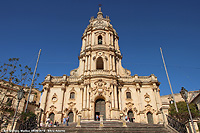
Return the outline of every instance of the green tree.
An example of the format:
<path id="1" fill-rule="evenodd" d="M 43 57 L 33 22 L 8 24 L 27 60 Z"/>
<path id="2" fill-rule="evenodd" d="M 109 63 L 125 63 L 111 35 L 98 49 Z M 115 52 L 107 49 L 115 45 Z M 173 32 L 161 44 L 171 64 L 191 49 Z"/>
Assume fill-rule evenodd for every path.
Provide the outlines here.
<path id="1" fill-rule="evenodd" d="M 25 84 L 29 84 L 29 88 L 30 86 L 30 84 L 33 73 L 30 67 L 26 66 L 28 65 L 22 66 L 19 62 L 19 58 L 10 58 L 7 63 L 2 64 L 0 67 L 0 79 L 7 81 L 11 84 L 13 83 L 18 85 L 25 86 Z M 34 78 L 35 82 L 39 76 L 39 73 L 37 73 L 35 79 Z"/>
<path id="2" fill-rule="evenodd" d="M 186 103 L 183 101 L 179 101 L 181 102 L 177 102 L 177 105 L 178 111 L 177 113 L 174 105 L 175 104 L 170 104 L 169 113 L 169 115 L 173 117 L 179 121 L 179 122 L 183 123 L 190 119 L 190 118 L 187 107 Z M 189 107 L 193 118 L 195 118 L 200 117 L 200 113 L 197 109 L 195 104 L 191 103 L 190 102 Z"/>
<path id="3" fill-rule="evenodd" d="M 31 68 L 26 65 L 24 66 L 19 63 L 19 58 L 10 58 L 7 63 L 0 64 L 0 80 L 5 81 L 6 81 L 10 84 L 5 87 L 12 88 L 14 84 L 15 84 L 19 85 L 23 87 L 27 85 L 29 87 L 30 87 L 32 79 L 32 77 L 33 73 Z M 9 122 L 7 121 L 11 121 L 12 118 L 15 110 L 12 106 L 10 106 L 11 103 L 6 104 L 4 103 L 3 102 L 5 98 L 8 91 L 11 91 L 8 89 L 6 89 L 6 92 L 4 92 L 2 100 L 0 102 L 0 129 L 3 122 L 4 121 Z M 28 113 L 27 114 L 23 114 L 22 117 L 25 118 L 32 115 L 33 114 Z M 35 81 L 36 81 L 38 77 L 39 77 L 39 73 L 37 73 L 34 80 Z M 34 81 L 33 87 L 36 85 L 36 82 L 35 83 Z M 3 93 L 3 91 L 0 92 L 1 93 Z"/>

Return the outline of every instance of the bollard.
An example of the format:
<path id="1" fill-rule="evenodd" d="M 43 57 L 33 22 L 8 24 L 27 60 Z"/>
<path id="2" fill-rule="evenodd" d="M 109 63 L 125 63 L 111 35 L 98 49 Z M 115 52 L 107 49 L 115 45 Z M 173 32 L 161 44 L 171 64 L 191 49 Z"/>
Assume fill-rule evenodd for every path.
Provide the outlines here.
<path id="1" fill-rule="evenodd" d="M 103 124 L 103 115 L 100 115 L 100 127 L 101 127 L 105 126 Z"/>
<path id="2" fill-rule="evenodd" d="M 125 115 L 123 115 L 123 127 L 127 127 L 125 119 Z"/>
<path id="3" fill-rule="evenodd" d="M 81 123 L 80 125 L 81 119 L 81 115 L 78 115 L 78 121 L 76 127 L 81 127 Z"/>

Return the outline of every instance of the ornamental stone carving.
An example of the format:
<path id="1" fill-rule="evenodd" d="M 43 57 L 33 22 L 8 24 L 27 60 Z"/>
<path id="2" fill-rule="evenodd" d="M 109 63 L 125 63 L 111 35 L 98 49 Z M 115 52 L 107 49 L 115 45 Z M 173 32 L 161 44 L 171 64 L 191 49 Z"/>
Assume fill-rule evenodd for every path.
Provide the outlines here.
<path id="1" fill-rule="evenodd" d="M 52 103 L 55 104 L 53 103 L 57 102 L 58 98 L 57 99 L 57 94 L 55 92 L 52 97 Z"/>
<path id="2" fill-rule="evenodd" d="M 151 101 L 150 96 L 147 92 L 144 96 L 145 101 L 148 103 Z"/>
<path id="3" fill-rule="evenodd" d="M 110 88 L 105 87 L 106 84 L 108 84 L 101 79 L 97 80 L 99 81 L 94 82 L 95 86 L 92 90 L 94 92 L 94 96 L 96 93 L 102 94 L 104 91 L 105 96 L 106 95 L 106 91 L 110 90 L 108 89 Z"/>

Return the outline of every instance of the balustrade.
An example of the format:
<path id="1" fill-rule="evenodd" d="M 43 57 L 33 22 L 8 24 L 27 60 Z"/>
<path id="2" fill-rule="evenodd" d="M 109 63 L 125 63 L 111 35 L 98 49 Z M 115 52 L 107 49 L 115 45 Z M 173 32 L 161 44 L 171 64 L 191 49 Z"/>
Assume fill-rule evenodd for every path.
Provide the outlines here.
<path id="1" fill-rule="evenodd" d="M 176 130 L 180 133 L 187 133 L 187 130 L 185 124 L 183 124 L 176 120 L 170 116 L 166 115 L 167 117 L 169 127 L 170 126 Z"/>

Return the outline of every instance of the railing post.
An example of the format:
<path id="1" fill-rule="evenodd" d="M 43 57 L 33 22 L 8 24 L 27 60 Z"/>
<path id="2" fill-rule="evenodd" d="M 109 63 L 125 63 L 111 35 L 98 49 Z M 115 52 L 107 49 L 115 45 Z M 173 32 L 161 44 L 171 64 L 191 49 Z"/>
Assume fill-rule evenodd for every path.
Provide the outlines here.
<path id="1" fill-rule="evenodd" d="M 81 116 L 82 115 L 78 114 L 78 121 L 76 127 L 81 127 L 81 123 L 80 125 L 81 120 Z"/>
<path id="2" fill-rule="evenodd" d="M 100 115 L 100 127 L 101 127 L 105 126 L 103 124 L 103 115 Z"/>
<path id="3" fill-rule="evenodd" d="M 127 127 L 125 119 L 125 115 L 123 115 L 123 127 Z"/>

